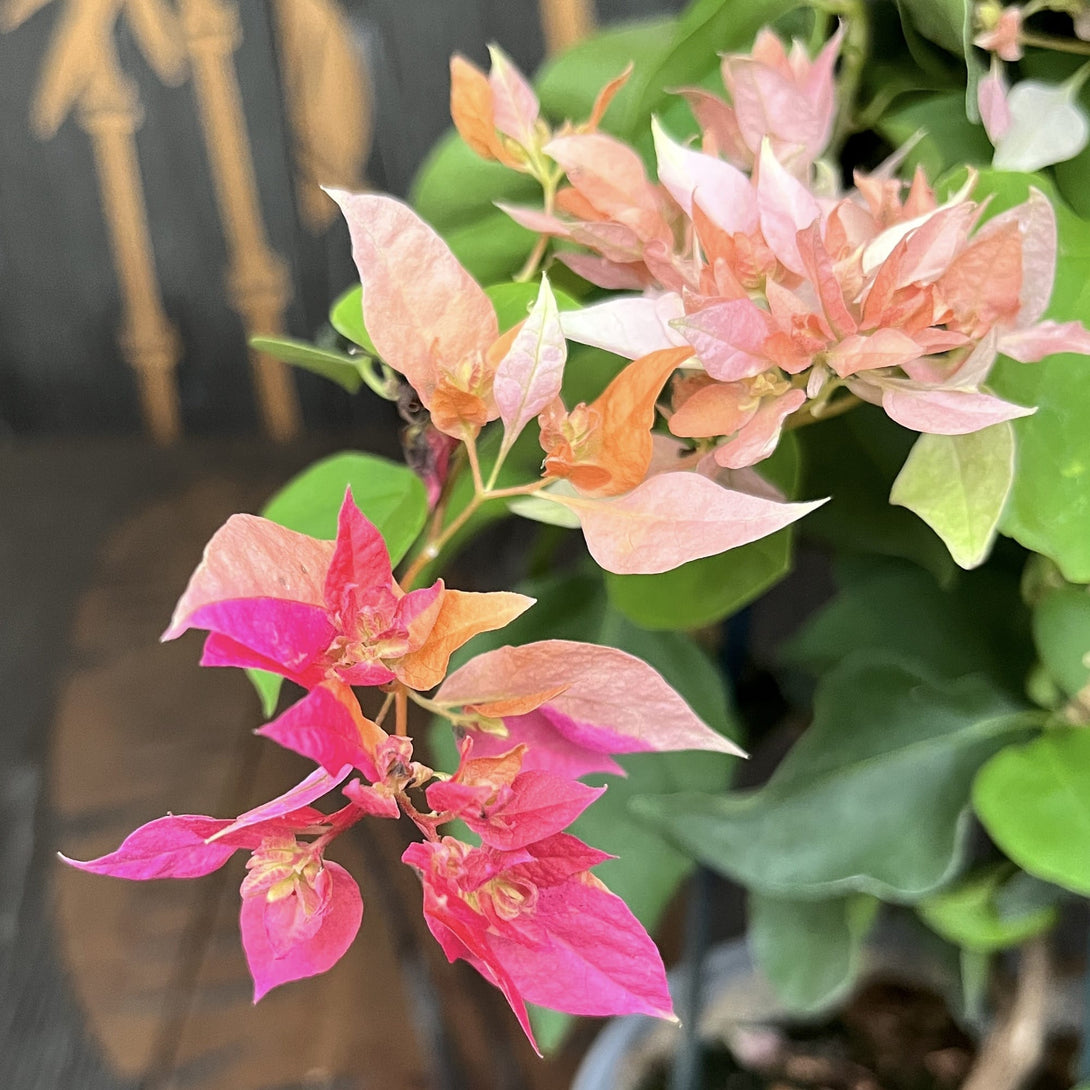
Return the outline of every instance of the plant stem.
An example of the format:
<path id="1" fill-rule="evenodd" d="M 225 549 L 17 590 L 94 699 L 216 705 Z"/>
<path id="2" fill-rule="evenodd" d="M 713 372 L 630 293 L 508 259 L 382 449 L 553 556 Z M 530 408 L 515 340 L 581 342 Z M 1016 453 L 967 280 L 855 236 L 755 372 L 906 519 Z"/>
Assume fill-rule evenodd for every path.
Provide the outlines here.
<path id="1" fill-rule="evenodd" d="M 408 723 L 407 716 L 407 691 L 404 686 L 399 683 L 395 693 L 395 732 L 397 736 L 406 737 Z"/>
<path id="2" fill-rule="evenodd" d="M 550 236 L 546 234 L 540 234 L 534 248 L 531 252 L 523 266 L 516 275 L 512 278 L 514 282 L 526 282 L 532 279 L 536 273 L 546 251 Z M 539 176 L 543 187 L 544 213 L 549 215 L 553 213 L 556 189 L 561 176 L 548 172 Z"/>
<path id="3" fill-rule="evenodd" d="M 1047 1024 L 1047 1009 L 1049 992 L 1052 985 L 1050 957 L 1046 937 L 1037 937 L 1023 947 L 1014 997 L 1010 1009 L 986 1037 L 972 1069 L 961 1090 L 1018 1090 L 1035 1070 L 1043 1054 Z"/>
<path id="4" fill-rule="evenodd" d="M 870 43 L 870 33 L 866 3 L 862 0 L 841 0 L 827 5 L 827 11 L 844 16 L 847 26 L 842 51 L 842 61 L 837 90 L 839 110 L 835 128 L 826 156 L 831 161 L 836 161 L 846 138 L 857 128 L 854 116 L 855 104 L 861 81 L 864 65 L 869 55 Z"/>
<path id="5" fill-rule="evenodd" d="M 1078 39 L 1071 39 L 1055 36 L 1023 31 L 1020 36 L 1020 40 L 1023 45 L 1031 46 L 1066 53 L 1085 56 L 1090 56 L 1090 42 L 1085 42 Z"/>

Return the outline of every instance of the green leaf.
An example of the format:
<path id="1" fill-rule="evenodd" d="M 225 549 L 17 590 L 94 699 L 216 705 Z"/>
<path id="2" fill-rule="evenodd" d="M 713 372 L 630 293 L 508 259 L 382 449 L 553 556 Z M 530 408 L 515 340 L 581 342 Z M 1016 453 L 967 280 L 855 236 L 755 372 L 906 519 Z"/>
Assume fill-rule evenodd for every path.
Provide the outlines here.
<path id="1" fill-rule="evenodd" d="M 1010 422 L 1002 422 L 966 435 L 922 434 L 917 440 L 891 491 L 890 502 L 911 509 L 943 539 L 956 563 L 964 569 L 976 568 L 985 560 L 994 542 L 997 525 L 1014 478 L 1014 432 Z"/>
<path id="2" fill-rule="evenodd" d="M 320 375 L 338 384 L 351 394 L 357 393 L 363 383 L 360 370 L 360 364 L 367 365 L 367 360 L 360 361 L 338 351 L 319 348 L 306 342 L 284 337 L 255 336 L 248 342 L 254 349 L 282 361 Z"/>
<path id="3" fill-rule="evenodd" d="M 495 201 L 540 206 L 541 192 L 539 184 L 528 176 L 477 156 L 454 130 L 439 141 L 420 169 L 413 183 L 410 202 L 421 217 L 436 229 L 465 268 L 482 284 L 510 278 L 521 267 L 538 237 L 521 227 L 493 205 Z"/>
<path id="4" fill-rule="evenodd" d="M 941 581 L 951 579 L 956 569 L 944 544 L 927 526 L 904 509 L 891 506 L 888 499 L 892 485 L 909 452 L 916 435 L 891 421 L 880 408 L 863 404 L 841 416 L 798 430 L 803 474 L 801 494 L 807 496 L 831 496 L 830 501 L 807 516 L 800 525 L 801 533 L 843 550 L 906 558 L 933 573 Z"/>
<path id="5" fill-rule="evenodd" d="M 922 35 L 952 53 L 964 56 L 970 47 L 971 16 L 969 0 L 897 0 L 903 17 L 907 16 Z"/>
<path id="6" fill-rule="evenodd" d="M 711 625 L 735 613 L 756 599 L 791 570 L 793 529 L 789 527 L 765 538 L 717 555 L 692 561 L 659 575 L 605 575 L 612 603 L 634 622 L 648 629 L 691 630 Z"/>
<path id="7" fill-rule="evenodd" d="M 1007 747 L 991 759 L 978 774 L 973 789 L 973 806 L 990 836 L 1009 857 L 1027 872 L 1083 895 L 1090 895 L 1090 731 L 1083 728 L 1061 729 L 1052 729 L 1025 745 Z"/>
<path id="8" fill-rule="evenodd" d="M 493 201 L 541 204 L 541 187 L 534 179 L 495 162 L 483 159 L 468 147 L 457 132 L 451 129 L 437 142 L 417 173 L 412 185 L 409 202 L 421 217 L 446 238 L 452 228 L 470 226 L 495 211 Z"/>
<path id="9" fill-rule="evenodd" d="M 794 528 L 789 527 L 770 536 L 723 553 L 689 562 L 667 572 L 655 575 L 605 575 L 611 603 L 643 628 L 684 630 L 704 627 L 731 615 L 760 596 L 790 571 Z M 790 497 L 796 495 L 799 475 L 798 447 L 793 433 L 786 433 L 772 457 L 760 464 L 760 472 Z"/>
<path id="10" fill-rule="evenodd" d="M 1090 681 L 1090 591 L 1086 588 L 1064 587 L 1045 594 L 1033 612 L 1033 634 L 1040 657 L 1049 675 L 1070 698 L 1085 690 Z"/>
<path id="11" fill-rule="evenodd" d="M 646 128 L 649 117 L 669 100 L 669 92 L 676 88 L 700 83 L 719 68 L 718 53 L 749 50 L 758 31 L 798 6 L 797 0 L 712 0 L 697 0 L 679 18 L 673 40 L 656 62 L 633 74 L 631 97 L 626 100 L 624 112 L 618 110 L 618 132 L 629 137 Z"/>
<path id="12" fill-rule="evenodd" d="M 750 892 L 748 904 L 748 940 L 755 960 L 768 978 L 781 1002 L 792 1012 L 805 1013 L 827 1008 L 846 995 L 855 981 L 862 966 L 863 943 L 874 919 L 879 901 L 864 894 L 817 901 L 791 901 Z"/>
<path id="13" fill-rule="evenodd" d="M 536 300 L 539 289 L 539 281 L 526 282 L 503 282 L 486 287 L 485 291 L 492 302 L 496 313 L 499 329 L 505 332 L 527 317 L 530 308 Z M 553 296 L 560 311 L 580 310 L 581 303 L 564 292 L 553 288 Z"/>
<path id="14" fill-rule="evenodd" d="M 805 624 L 783 649 L 783 660 L 820 676 L 856 651 L 867 649 L 892 655 L 938 677 L 952 679 L 983 672 L 996 687 L 1018 697 L 1032 660 L 1028 612 L 1022 604 L 1017 575 L 993 566 L 959 577 L 952 587 L 943 589 L 928 573 L 906 562 L 875 557 L 840 558 L 833 570 L 839 590 L 835 598 Z"/>
<path id="15" fill-rule="evenodd" d="M 916 906 L 919 914 L 929 926 L 944 938 L 963 948 L 978 952 L 990 952 L 1018 945 L 1051 928 L 1059 917 L 1056 902 L 1059 890 L 1037 883 L 1038 894 L 1048 893 L 1048 900 L 1041 895 L 1036 902 L 1023 898 L 1012 913 L 1002 894 L 1009 884 L 1021 885 L 1028 877 L 1007 864 L 1002 864 L 970 875 L 953 887 L 926 898 Z"/>
<path id="16" fill-rule="evenodd" d="M 959 109 L 975 120 L 979 114 L 976 101 L 977 85 L 985 69 L 972 44 L 972 15 L 973 3 L 969 0 L 897 0 L 903 19 L 907 17 L 920 34 L 952 53 L 962 57 L 966 66 L 966 92 Z"/>
<path id="17" fill-rule="evenodd" d="M 675 32 L 677 20 L 673 18 L 659 18 L 606 29 L 582 41 L 545 63 L 535 79 L 535 87 L 544 112 L 557 121 L 569 120 L 580 123 L 588 118 L 598 93 L 607 82 L 621 73 L 630 62 L 634 63 L 636 73 L 647 71 L 657 64 L 669 46 Z M 636 91 L 635 74 L 614 98 L 601 125 L 603 131 L 621 133 L 619 121 L 630 113 Z"/>
<path id="18" fill-rule="evenodd" d="M 347 487 L 351 486 L 355 503 L 382 534 L 395 566 L 422 530 L 427 514 L 426 492 L 418 477 L 405 466 L 374 455 L 346 451 L 317 462 L 292 479 L 268 501 L 262 512 L 266 518 L 309 536 L 330 540 L 336 537 L 338 513 Z"/>
<path id="19" fill-rule="evenodd" d="M 493 207 L 489 212 L 470 224 L 453 227 L 444 233 L 444 237 L 453 254 L 468 272 L 480 283 L 493 282 L 514 276 L 525 262 L 537 239 L 537 235 L 514 222 L 507 214 Z"/>
<path id="20" fill-rule="evenodd" d="M 270 672 L 254 668 L 246 668 L 245 672 L 249 680 L 256 691 L 261 705 L 262 714 L 265 719 L 271 718 L 278 706 L 283 680 L 281 676 Z"/>
<path id="21" fill-rule="evenodd" d="M 858 654 L 827 675 L 817 689 L 813 722 L 762 789 L 716 796 L 691 793 L 638 800 L 638 811 L 696 858 L 761 893 L 797 899 L 821 898 L 856 890 L 894 901 L 913 902 L 949 881 L 962 865 L 967 840 L 969 788 L 977 769 L 1029 721 L 979 677 L 942 682 L 891 660 Z"/>
<path id="22" fill-rule="evenodd" d="M 378 358 L 379 354 L 365 327 L 362 306 L 362 286 L 357 284 L 348 289 L 335 301 L 330 310 L 329 317 L 331 325 L 342 336 L 365 349 L 370 355 Z"/>
<path id="23" fill-rule="evenodd" d="M 970 121 L 964 111 L 964 92 L 960 91 L 941 94 L 930 94 L 886 112 L 877 122 L 876 128 L 893 146 L 901 146 L 922 129 L 924 135 L 908 154 L 905 165 L 905 172 L 913 172 L 917 165 L 922 165 L 930 178 L 935 178 L 956 166 L 965 164 L 990 165 L 994 150 L 983 127 Z"/>
<path id="24" fill-rule="evenodd" d="M 1038 405 L 1038 412 L 1014 422 L 1019 452 L 1011 498 L 1000 522 L 1000 531 L 1018 540 L 1023 546 L 1052 558 L 1071 583 L 1090 583 L 1090 398 L 1082 394 L 1087 384 L 1087 358 L 1073 354 L 1059 354 L 1029 366 L 1001 357 L 988 382 L 1001 397 L 1023 404 Z M 974 196 L 994 196 L 987 213 L 996 214 L 1026 199 L 1031 184 L 1045 192 L 1056 209 L 1059 240 L 1056 280 L 1047 316 L 1056 320 L 1090 320 L 1090 224 L 1073 213 L 1056 195 L 1054 187 L 1042 176 L 984 170 Z"/>

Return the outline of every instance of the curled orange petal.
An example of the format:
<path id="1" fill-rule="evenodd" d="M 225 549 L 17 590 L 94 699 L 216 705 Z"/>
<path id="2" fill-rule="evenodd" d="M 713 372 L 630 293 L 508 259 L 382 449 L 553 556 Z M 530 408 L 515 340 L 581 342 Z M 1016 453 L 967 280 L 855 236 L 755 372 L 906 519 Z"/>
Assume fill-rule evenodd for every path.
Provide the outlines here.
<path id="1" fill-rule="evenodd" d="M 693 348 L 687 346 L 656 351 L 633 361 L 617 375 L 602 394 L 590 405 L 579 405 L 566 415 L 554 404 L 542 414 L 542 445 L 546 452 L 545 476 L 566 478 L 584 494 L 601 496 L 616 495 L 629 491 L 643 480 L 650 465 L 653 449 L 651 429 L 655 420 L 655 403 L 668 377 L 680 364 L 693 355 Z"/>

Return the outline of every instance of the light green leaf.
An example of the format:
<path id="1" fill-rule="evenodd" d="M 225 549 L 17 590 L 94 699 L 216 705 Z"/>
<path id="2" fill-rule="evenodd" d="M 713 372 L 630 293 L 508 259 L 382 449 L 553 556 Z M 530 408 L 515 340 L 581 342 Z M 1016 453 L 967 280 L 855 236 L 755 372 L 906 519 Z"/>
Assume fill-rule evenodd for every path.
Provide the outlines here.
<path id="1" fill-rule="evenodd" d="M 527 258 L 537 239 L 537 235 L 514 222 L 506 213 L 494 208 L 479 219 L 467 225 L 453 227 L 444 233 L 444 237 L 453 254 L 468 272 L 480 283 L 494 282 L 515 275 Z"/>
<path id="2" fill-rule="evenodd" d="M 417 173 L 412 185 L 409 202 L 421 217 L 446 238 L 452 228 L 470 226 L 495 211 L 493 201 L 540 204 L 541 187 L 534 179 L 495 162 L 483 159 L 468 147 L 457 132 L 451 129 L 437 142 Z"/>
<path id="3" fill-rule="evenodd" d="M 249 680 L 256 691 L 260 702 L 263 718 L 270 719 L 278 707 L 283 680 L 281 676 L 270 672 L 254 668 L 246 668 L 245 672 Z"/>
<path id="4" fill-rule="evenodd" d="M 1025 898 L 1010 911 L 1011 906 L 1004 901 L 1004 891 L 1011 883 L 1020 884 L 1029 877 L 1008 865 L 1002 864 L 970 875 L 952 888 L 943 890 L 920 902 L 916 909 L 927 924 L 944 938 L 963 948 L 978 952 L 990 952 L 1018 945 L 1051 928 L 1058 918 L 1057 902 L 1059 890 L 1037 882 L 1038 893 L 1048 892 L 1048 899 L 1041 895 L 1036 901 Z"/>
<path id="5" fill-rule="evenodd" d="M 332 305 L 329 315 L 330 323 L 341 336 L 365 349 L 372 356 L 377 357 L 379 354 L 365 327 L 362 306 L 362 286 L 357 284 L 345 291 Z"/>
<path id="6" fill-rule="evenodd" d="M 893 423 L 880 408 L 864 404 L 840 416 L 797 431 L 801 451 L 802 495 L 830 495 L 832 500 L 807 516 L 800 525 L 800 532 L 844 551 L 863 552 L 912 560 L 935 575 L 941 581 L 949 580 L 957 570 L 945 546 L 932 530 L 906 510 L 891 506 L 887 500 L 894 480 L 908 454 L 915 435 Z"/>
<path id="7" fill-rule="evenodd" d="M 713 556 L 692 561 L 659 575 L 627 575 L 605 574 L 611 602 L 633 621 L 645 628 L 687 630 L 705 627 L 733 614 L 755 600 L 790 571 L 794 530 L 790 527 L 764 538 Z"/>
<path id="8" fill-rule="evenodd" d="M 968 828 L 969 789 L 975 772 L 1000 746 L 1025 730 L 1029 719 L 978 677 L 943 682 L 880 656 L 857 655 L 826 675 L 816 693 L 813 722 L 762 789 L 714 796 L 690 793 L 637 800 L 637 811 L 699 860 L 761 893 L 796 899 L 821 898 L 856 890 L 894 901 L 913 902 L 949 881 L 963 863 Z"/>
<path id="9" fill-rule="evenodd" d="M 1090 583 L 1090 398 L 1083 394 L 1090 379 L 1090 360 L 1083 356 L 1061 353 L 1029 366 L 1001 357 L 990 377 L 989 384 L 1002 398 L 1039 407 L 1037 412 L 1014 422 L 1018 451 L 1015 479 L 1009 502 L 1000 522 L 1000 531 L 1054 560 L 1069 582 Z M 1026 199 L 1031 184 L 1042 190 L 1056 208 L 1059 244 L 1055 285 L 1047 316 L 1056 320 L 1090 320 L 1090 224 L 1076 215 L 1056 196 L 1055 189 L 1045 177 L 984 170 L 974 194 L 977 200 L 992 195 L 987 214 L 996 214 Z"/>
<path id="10" fill-rule="evenodd" d="M 1002 422 L 969 434 L 961 435 L 922 434 L 917 440 L 891 491 L 890 502 L 911 509 L 943 539 L 956 563 L 965 570 L 977 567 L 986 559 L 996 536 L 996 527 L 1014 479 L 1014 432 L 1010 422 Z"/>
<path id="11" fill-rule="evenodd" d="M 618 132 L 630 137 L 646 128 L 650 114 L 661 112 L 660 107 L 670 101 L 669 92 L 676 88 L 700 83 L 719 68 L 718 54 L 725 52 L 744 52 L 750 48 L 758 31 L 800 5 L 796 0 L 746 0 L 745 4 L 732 0 L 698 0 L 687 8 L 678 21 L 673 39 L 656 63 L 648 65 L 633 75 L 633 90 L 617 120 Z"/>
<path id="12" fill-rule="evenodd" d="M 922 35 L 952 53 L 964 55 L 969 47 L 970 9 L 969 0 L 897 0 L 903 17 L 907 16 Z"/>
<path id="13" fill-rule="evenodd" d="M 805 1013 L 826 1008 L 837 1002 L 851 989 L 861 967 L 863 943 L 875 917 L 879 902 L 864 894 L 817 901 L 791 901 L 750 892 L 748 903 L 748 940 L 755 960 L 768 978 L 781 1002 L 792 1012 Z"/>
<path id="14" fill-rule="evenodd" d="M 655 66 L 669 47 L 676 29 L 677 20 L 673 18 L 658 18 L 607 29 L 580 42 L 545 63 L 535 79 L 535 86 L 544 112 L 555 121 L 569 120 L 580 123 L 588 118 L 598 93 L 607 82 L 621 73 L 630 62 L 634 63 L 636 72 L 644 72 Z M 621 119 L 628 117 L 636 91 L 634 75 L 616 95 L 601 125 L 603 132 L 621 133 Z"/>
<path id="15" fill-rule="evenodd" d="M 536 300 L 539 288 L 538 280 L 527 282 L 503 282 L 487 286 L 484 290 L 492 302 L 496 312 L 499 329 L 505 332 L 527 317 L 530 308 Z M 553 287 L 552 294 L 559 311 L 578 310 L 582 305 L 568 294 Z"/>
<path id="16" fill-rule="evenodd" d="M 1063 587 L 1049 592 L 1042 598 L 1033 611 L 1033 633 L 1039 654 L 1048 674 L 1059 686 L 1068 697 L 1074 697 L 1090 685 L 1090 589 L 1083 587 Z"/>
<path id="17" fill-rule="evenodd" d="M 973 788 L 973 805 L 990 836 L 1009 857 L 1027 872 L 1083 895 L 1090 895 L 1090 730 L 1083 728 L 1061 729 L 1052 729 L 1025 745 L 1009 746 L 997 754 L 980 770 Z"/>
<path id="18" fill-rule="evenodd" d="M 374 455 L 346 451 L 317 462 L 292 479 L 268 501 L 262 512 L 266 518 L 309 536 L 330 540 L 336 537 L 338 513 L 347 487 L 351 486 L 355 503 L 378 529 L 386 542 L 392 564 L 396 565 L 419 534 L 427 517 L 426 491 L 417 476 L 405 466 Z"/>
<path id="19" fill-rule="evenodd" d="M 357 393 L 363 383 L 360 367 L 369 364 L 368 359 L 359 360 L 337 351 L 319 348 L 306 342 L 284 337 L 256 336 L 249 340 L 251 347 L 274 358 L 320 375 L 338 384 L 350 394 Z"/>
<path id="20" fill-rule="evenodd" d="M 538 494 L 518 498 L 508 501 L 508 509 L 514 514 L 529 520 L 568 529 L 577 529 L 581 526 L 578 516 L 569 508 L 562 504 L 550 501 Z"/>

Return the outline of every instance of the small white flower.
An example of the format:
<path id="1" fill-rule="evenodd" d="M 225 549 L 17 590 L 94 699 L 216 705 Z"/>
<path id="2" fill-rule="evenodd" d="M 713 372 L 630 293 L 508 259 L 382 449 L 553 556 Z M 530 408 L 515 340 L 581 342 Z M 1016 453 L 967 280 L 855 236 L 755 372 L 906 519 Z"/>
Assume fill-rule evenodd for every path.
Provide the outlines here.
<path id="1" fill-rule="evenodd" d="M 1072 158 L 1085 148 L 1090 138 L 1090 125 L 1085 112 L 1077 101 L 1079 91 L 1090 70 L 1086 66 L 1062 84 L 1048 84 L 1033 80 L 1026 80 L 1015 85 L 1005 97 L 1009 121 L 1001 134 L 992 135 L 995 145 L 994 166 L 1001 169 L 1030 172 Z"/>

